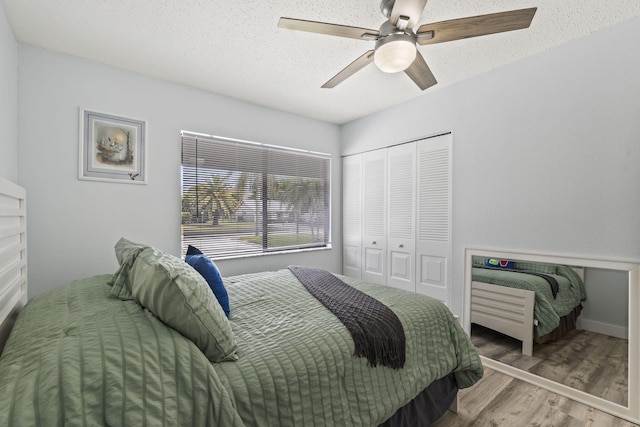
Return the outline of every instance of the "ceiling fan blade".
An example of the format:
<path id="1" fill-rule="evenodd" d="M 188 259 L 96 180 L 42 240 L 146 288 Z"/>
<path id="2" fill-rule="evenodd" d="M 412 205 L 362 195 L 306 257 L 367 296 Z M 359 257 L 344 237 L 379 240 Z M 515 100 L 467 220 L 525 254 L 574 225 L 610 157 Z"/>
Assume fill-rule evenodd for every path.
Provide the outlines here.
<path id="1" fill-rule="evenodd" d="M 428 0 L 395 0 L 389 19 L 394 25 L 398 26 L 398 19 L 402 16 L 409 18 L 406 28 L 413 28 L 417 23 L 419 21 Z"/>
<path id="2" fill-rule="evenodd" d="M 374 60 L 374 50 L 369 50 L 359 57 L 346 67 L 324 84 L 321 88 L 332 88 L 336 86 L 355 73 L 363 68 Z"/>
<path id="3" fill-rule="evenodd" d="M 420 52 L 417 52 L 415 61 L 404 71 L 414 82 L 422 91 L 438 83 L 437 81 Z"/>
<path id="4" fill-rule="evenodd" d="M 537 8 L 532 8 L 476 16 L 426 24 L 419 27 L 416 33 L 417 37 L 417 42 L 421 45 L 440 43 L 474 37 L 509 31 L 528 28 L 536 12 Z"/>
<path id="5" fill-rule="evenodd" d="M 380 34 L 378 30 L 335 24 L 282 17 L 278 23 L 278 27 L 288 29 L 323 34 L 350 38 L 370 40 L 376 40 Z"/>

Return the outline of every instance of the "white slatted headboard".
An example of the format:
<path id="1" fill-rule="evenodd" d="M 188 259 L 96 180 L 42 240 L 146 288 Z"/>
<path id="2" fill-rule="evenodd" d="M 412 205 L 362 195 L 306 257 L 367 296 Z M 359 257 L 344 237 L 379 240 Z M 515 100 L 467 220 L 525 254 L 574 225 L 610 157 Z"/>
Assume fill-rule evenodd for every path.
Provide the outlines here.
<path id="1" fill-rule="evenodd" d="M 19 311 L 27 301 L 27 251 L 26 228 L 26 190 L 0 176 L 0 354 L 12 328 Z"/>

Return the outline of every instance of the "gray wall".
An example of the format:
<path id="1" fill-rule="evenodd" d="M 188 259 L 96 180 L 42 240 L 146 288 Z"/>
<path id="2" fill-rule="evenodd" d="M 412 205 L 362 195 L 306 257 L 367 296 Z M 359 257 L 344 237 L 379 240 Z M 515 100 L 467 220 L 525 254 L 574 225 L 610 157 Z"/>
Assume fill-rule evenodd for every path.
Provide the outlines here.
<path id="1" fill-rule="evenodd" d="M 628 272 L 624 271 L 609 270 L 592 268 L 585 268 L 585 288 L 588 296 L 587 300 L 583 302 L 583 319 L 611 325 L 615 325 L 628 328 Z"/>
<path id="2" fill-rule="evenodd" d="M 261 256 L 247 259 L 223 261 L 217 263 L 224 275 L 281 268 L 291 264 L 313 264 L 335 271 L 341 270 L 341 256 L 339 128 L 335 125 L 308 119 L 182 86 L 123 71 L 96 63 L 21 44 L 19 48 L 20 83 L 19 130 L 19 182 L 28 190 L 29 255 L 30 297 L 77 278 L 116 271 L 116 261 L 112 247 L 121 236 L 150 244 L 175 255 L 180 253 L 180 130 L 187 130 L 329 153 L 334 157 L 333 174 L 332 215 L 334 249 L 288 255 Z M 148 130 L 148 186 L 78 180 L 79 107 L 147 120 Z"/>
<path id="3" fill-rule="evenodd" d="M 19 45 L 19 122 L 12 101 L 0 100 L 4 118 L 13 115 L 1 128 L 20 135 L 19 153 L 15 143 L 2 141 L 2 167 L 29 191 L 29 267 L 31 296 L 82 276 L 113 271 L 116 266 L 112 246 L 120 236 L 149 243 L 176 255 L 179 251 L 179 131 L 183 129 L 328 152 L 335 156 L 367 150 L 451 130 L 453 134 L 453 256 L 454 312 L 462 312 L 463 253 L 466 246 L 588 256 L 640 259 L 640 143 L 640 61 L 634 43 L 640 36 L 640 19 L 634 20 L 449 87 L 428 91 L 417 100 L 339 127 L 146 77 L 25 45 Z M 149 127 L 149 186 L 78 181 L 78 107 L 146 119 Z M 341 264 L 340 163 L 333 157 L 333 250 L 285 256 L 272 256 L 220 262 L 224 275 L 284 267 L 290 263 L 310 263 L 338 271 Z M 3 68 L 15 58 L 16 43 L 7 26 L 0 23 Z M 15 74 L 0 79 L 3 90 L 17 80 L 15 67 L 8 66 Z"/>
<path id="4" fill-rule="evenodd" d="M 464 248 L 470 247 L 640 260 L 640 98 L 640 57 L 636 44 L 640 37 L 640 18 L 632 20 L 452 86 L 429 91 L 416 100 L 344 125 L 341 130 L 344 155 L 423 137 L 444 131 L 453 131 L 453 312 L 462 313 Z M 428 61 L 428 45 L 423 50 Z"/>
<path id="5" fill-rule="evenodd" d="M 18 131 L 17 120 L 18 98 L 18 45 L 11 29 L 7 21 L 3 6 L 0 3 L 0 136 L 0 176 L 15 182 L 18 177 Z"/>

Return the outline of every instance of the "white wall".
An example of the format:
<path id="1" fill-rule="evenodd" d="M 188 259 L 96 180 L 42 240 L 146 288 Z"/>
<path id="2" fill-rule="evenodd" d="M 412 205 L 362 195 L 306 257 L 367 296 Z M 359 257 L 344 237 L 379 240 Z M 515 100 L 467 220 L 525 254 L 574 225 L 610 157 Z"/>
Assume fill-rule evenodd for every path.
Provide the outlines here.
<path id="1" fill-rule="evenodd" d="M 18 127 L 17 123 L 18 97 L 18 45 L 11 29 L 7 21 L 3 6 L 0 2 L 0 136 L 0 176 L 15 182 L 18 178 Z"/>
<path id="2" fill-rule="evenodd" d="M 334 249 L 285 256 L 277 255 L 218 262 L 223 276 L 285 267 L 289 264 L 314 264 L 337 272 L 341 269 L 339 128 L 334 125 L 308 119 L 136 74 L 26 45 L 19 45 L 20 82 L 19 131 L 19 181 L 28 191 L 29 255 L 30 297 L 74 279 L 101 273 L 113 273 L 117 265 L 112 247 L 121 236 L 147 243 L 176 255 L 180 253 L 180 129 L 235 138 L 326 152 L 334 156 L 332 207 Z M 148 186 L 78 180 L 78 107 L 146 120 L 148 128 Z"/>
<path id="3" fill-rule="evenodd" d="M 453 131 L 453 260 L 454 312 L 462 313 L 464 248 L 470 247 L 631 259 L 640 259 L 640 77 L 640 56 L 636 45 L 640 35 L 640 19 L 636 19 L 449 87 L 428 91 L 417 100 L 350 123 L 341 128 L 344 155 L 448 131 Z M 428 46 L 423 50 L 428 60 Z"/>

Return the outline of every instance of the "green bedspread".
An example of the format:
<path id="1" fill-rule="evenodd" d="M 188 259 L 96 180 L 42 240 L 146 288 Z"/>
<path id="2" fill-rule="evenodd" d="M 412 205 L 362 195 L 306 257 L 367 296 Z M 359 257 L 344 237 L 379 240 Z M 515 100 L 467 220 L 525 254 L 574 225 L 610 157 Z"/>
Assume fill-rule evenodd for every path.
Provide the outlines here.
<path id="1" fill-rule="evenodd" d="M 226 426 L 243 426 L 242 422 L 231 404 L 231 400 L 212 365 L 193 343 L 155 318 L 151 313 L 132 301 L 122 301 L 112 297 L 106 283 L 112 275 L 104 275 L 77 281 L 31 300 L 19 316 L 0 361 L 0 426 Z"/>
<path id="2" fill-rule="evenodd" d="M 353 342 L 346 328 L 301 286 L 288 270 L 225 278 L 231 302 L 231 323 L 238 346 L 239 361 L 211 364 L 193 343 L 155 318 L 152 314 L 132 301 L 122 301 L 111 297 L 106 282 L 111 276 L 96 276 L 64 286 L 30 301 L 20 316 L 0 361 L 0 425 L 31 425 L 228 426 L 375 426 L 384 421 L 433 381 L 453 371 L 460 388 L 470 386 L 482 376 L 482 365 L 470 341 L 446 307 L 432 299 L 385 287 L 361 283 L 349 278 L 343 279 L 388 305 L 402 321 L 407 339 L 407 358 L 404 370 L 396 370 L 385 367 L 369 368 L 365 359 L 353 357 Z"/>
<path id="3" fill-rule="evenodd" d="M 345 277 L 340 278 L 392 308 L 403 324 L 407 343 L 405 368 L 398 370 L 385 367 L 368 368 L 366 359 L 353 357 L 354 345 L 347 329 L 319 302 L 308 293 L 288 270 L 239 276 L 226 280 L 232 306 L 232 323 L 240 358 L 237 362 L 217 364 L 215 368 L 222 380 L 236 398 L 237 409 L 243 419 L 255 418 L 254 426 L 279 426 L 282 419 L 293 420 L 286 425 L 299 426 L 310 425 L 375 426 L 384 421 L 433 381 L 454 370 L 459 388 L 470 386 L 482 376 L 482 366 L 474 348 L 448 309 L 435 300 L 384 286 L 367 284 Z M 333 414 L 328 421 L 324 419 L 324 412 Z M 282 401 L 283 390 L 287 400 Z"/>
<path id="4" fill-rule="evenodd" d="M 559 326 L 560 318 L 571 313 L 575 307 L 579 306 L 582 300 L 586 297 L 582 280 L 568 266 L 557 266 L 557 274 L 546 274 L 558 280 L 558 295 L 554 298 L 549 284 L 544 278 L 533 275 L 510 271 L 488 269 L 477 267 L 472 267 L 472 280 L 520 289 L 535 291 L 534 317 L 538 322 L 536 329 L 536 337 L 544 336 Z"/>

